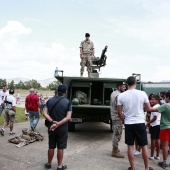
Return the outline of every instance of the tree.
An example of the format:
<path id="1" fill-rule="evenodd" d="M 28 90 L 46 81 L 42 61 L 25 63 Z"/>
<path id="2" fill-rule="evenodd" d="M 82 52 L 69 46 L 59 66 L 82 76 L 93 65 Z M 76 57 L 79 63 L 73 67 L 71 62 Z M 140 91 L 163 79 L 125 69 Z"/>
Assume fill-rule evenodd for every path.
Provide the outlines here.
<path id="1" fill-rule="evenodd" d="M 15 87 L 14 80 L 13 80 L 9 83 L 8 84 L 8 88 L 11 89 L 15 89 Z"/>
<path id="2" fill-rule="evenodd" d="M 20 82 L 19 83 L 15 85 L 16 89 L 26 89 L 25 83 L 20 80 Z"/>
<path id="3" fill-rule="evenodd" d="M 0 87 L 1 89 L 3 85 L 7 84 L 6 79 L 0 79 Z"/>
<path id="4" fill-rule="evenodd" d="M 40 83 L 36 82 L 38 81 L 33 79 L 32 80 L 25 82 L 26 89 L 35 88 L 36 89 L 40 89 L 41 87 Z"/>
<path id="5" fill-rule="evenodd" d="M 57 81 L 53 81 L 53 82 L 49 84 L 46 88 L 52 90 L 56 90 L 58 88 L 59 84 L 59 82 Z"/>

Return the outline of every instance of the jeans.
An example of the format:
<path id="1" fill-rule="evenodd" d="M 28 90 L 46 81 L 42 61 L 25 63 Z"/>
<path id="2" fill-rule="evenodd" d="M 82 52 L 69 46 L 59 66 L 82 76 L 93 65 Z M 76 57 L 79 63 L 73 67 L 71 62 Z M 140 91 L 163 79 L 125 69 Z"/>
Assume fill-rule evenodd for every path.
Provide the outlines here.
<path id="1" fill-rule="evenodd" d="M 38 123 L 40 118 L 39 113 L 40 112 L 29 112 L 30 126 L 34 128 L 35 129 Z M 35 116 L 35 120 L 34 122 L 34 118 Z"/>

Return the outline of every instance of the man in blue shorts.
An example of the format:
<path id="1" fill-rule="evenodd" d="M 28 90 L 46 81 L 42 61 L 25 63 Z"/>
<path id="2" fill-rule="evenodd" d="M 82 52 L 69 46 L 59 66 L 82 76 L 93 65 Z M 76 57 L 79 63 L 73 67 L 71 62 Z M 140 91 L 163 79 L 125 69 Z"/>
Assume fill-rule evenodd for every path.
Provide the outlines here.
<path id="1" fill-rule="evenodd" d="M 125 126 L 125 142 L 128 146 L 128 155 L 130 166 L 127 170 L 135 170 L 134 163 L 134 152 L 133 154 L 134 146 L 134 145 L 135 138 L 139 146 L 141 146 L 142 150 L 142 156 L 144 161 L 145 169 L 146 170 L 153 170 L 153 168 L 149 167 L 148 162 L 148 151 L 147 146 L 148 142 L 147 139 L 147 135 L 145 123 L 145 119 L 144 110 L 143 108 L 145 104 L 149 104 L 149 101 L 147 96 L 145 92 L 138 90 L 136 90 L 136 78 L 132 76 L 131 76 L 129 77 L 128 77 L 126 82 L 128 86 L 128 90 L 122 93 L 118 96 L 118 113 L 120 118 L 124 124 Z M 124 111 L 124 115 L 123 116 L 122 110 Z"/>
<path id="2" fill-rule="evenodd" d="M 68 122 L 71 118 L 72 111 L 72 107 L 69 101 L 69 100 L 64 97 L 67 91 L 67 87 L 64 85 L 59 85 L 58 90 L 58 95 L 55 96 L 48 100 L 44 109 L 43 116 L 49 121 L 48 130 L 49 140 L 48 159 L 48 163 L 45 164 L 45 168 L 50 170 L 52 161 L 54 155 L 54 151 L 57 146 L 57 157 L 58 165 L 57 170 L 62 170 L 66 169 L 66 165 L 63 165 L 62 163 L 64 152 L 63 150 L 66 149 L 67 145 L 68 133 Z"/>

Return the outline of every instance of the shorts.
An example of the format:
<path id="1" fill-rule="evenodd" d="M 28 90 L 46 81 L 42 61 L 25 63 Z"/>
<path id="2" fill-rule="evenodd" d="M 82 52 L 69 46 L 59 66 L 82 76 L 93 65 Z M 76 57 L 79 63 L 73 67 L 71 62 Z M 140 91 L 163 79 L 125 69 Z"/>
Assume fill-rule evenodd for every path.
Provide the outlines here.
<path id="1" fill-rule="evenodd" d="M 148 144 L 147 137 L 146 127 L 144 123 L 140 123 L 138 124 L 126 124 L 125 127 L 125 143 L 128 145 L 134 145 L 134 141 L 136 140 L 138 145 L 140 146 L 144 146 Z"/>
<path id="2" fill-rule="evenodd" d="M 56 131 L 51 131 L 47 132 L 49 133 L 49 149 L 55 149 L 57 146 L 57 149 L 66 149 L 67 146 L 68 132 L 67 130 L 63 131 L 59 131 L 59 129 L 56 133 Z"/>
<path id="3" fill-rule="evenodd" d="M 160 137 L 159 138 L 160 134 L 160 125 L 156 125 L 156 126 L 151 127 L 153 126 L 150 127 L 151 140 L 155 139 L 159 139 Z"/>
<path id="4" fill-rule="evenodd" d="M 15 120 L 15 115 L 9 115 L 9 110 L 8 109 L 4 109 L 5 114 L 4 115 L 5 120 L 8 122 L 11 121 L 9 122 L 14 122 Z"/>
<path id="5" fill-rule="evenodd" d="M 164 142 L 170 141 L 170 129 L 164 129 L 160 130 L 160 140 Z"/>

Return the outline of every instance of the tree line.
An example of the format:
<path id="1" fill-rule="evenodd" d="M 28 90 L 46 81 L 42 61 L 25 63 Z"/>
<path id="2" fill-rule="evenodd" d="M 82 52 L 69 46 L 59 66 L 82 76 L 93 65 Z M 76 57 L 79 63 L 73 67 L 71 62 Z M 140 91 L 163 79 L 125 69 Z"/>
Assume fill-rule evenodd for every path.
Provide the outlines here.
<path id="1" fill-rule="evenodd" d="M 29 90 L 30 88 L 41 89 L 56 90 L 57 86 L 58 88 L 59 83 L 58 81 L 54 81 L 50 83 L 50 84 L 45 87 L 42 87 L 40 83 L 37 80 L 33 79 L 28 81 L 22 82 L 24 81 L 20 81 L 20 82 L 16 84 L 14 81 L 15 80 L 10 80 L 12 81 L 7 83 L 6 79 L 0 79 L 0 87 L 1 89 L 4 84 L 6 84 L 7 85 L 9 89 L 24 89 Z"/>

